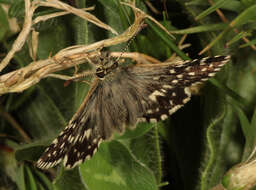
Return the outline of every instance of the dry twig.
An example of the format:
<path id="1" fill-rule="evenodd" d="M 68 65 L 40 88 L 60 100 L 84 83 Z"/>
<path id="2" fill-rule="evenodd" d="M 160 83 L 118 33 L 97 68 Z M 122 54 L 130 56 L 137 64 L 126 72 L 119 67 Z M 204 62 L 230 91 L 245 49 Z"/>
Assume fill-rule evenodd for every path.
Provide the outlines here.
<path id="1" fill-rule="evenodd" d="M 8 65 L 10 61 L 13 57 L 15 53 L 19 51 L 23 46 L 30 32 L 33 25 L 34 24 L 39 22 L 40 21 L 44 21 L 50 18 L 53 18 L 53 16 L 60 16 L 61 13 L 52 14 L 47 16 L 42 16 L 34 19 L 34 22 L 32 19 L 35 11 L 38 7 L 43 6 L 53 7 L 57 9 L 63 10 L 66 12 L 72 13 L 85 19 L 97 25 L 98 26 L 106 29 L 109 30 L 115 34 L 117 34 L 117 32 L 109 26 L 105 24 L 98 19 L 93 15 L 83 10 L 77 9 L 57 0 L 36 1 L 30 2 L 30 0 L 24 0 L 25 2 L 25 17 L 23 26 L 22 30 L 17 38 L 13 44 L 11 49 L 8 53 L 6 57 L 1 61 L 0 66 L 0 72 Z"/>
<path id="2" fill-rule="evenodd" d="M 62 50 L 52 57 L 45 60 L 41 60 L 32 62 L 27 66 L 0 76 L 0 95 L 5 93 L 20 92 L 38 83 L 42 79 L 48 77 L 55 77 L 60 79 L 69 80 L 77 77 L 75 76 L 72 77 L 55 74 L 52 73 L 59 71 L 87 62 L 89 60 L 94 58 L 99 55 L 99 49 L 106 47 L 111 46 L 125 42 L 132 38 L 141 28 L 143 26 L 143 22 L 146 18 L 150 19 L 166 31 L 166 29 L 154 19 L 135 7 L 134 5 L 123 3 L 133 9 L 135 16 L 134 22 L 126 31 L 119 35 L 109 39 L 104 40 L 88 45 L 78 45 L 69 47 Z M 69 13 L 72 13 L 81 17 L 99 26 L 107 29 L 113 32 L 115 32 L 112 28 L 98 20 L 96 17 L 82 10 L 77 9 L 57 0 L 33 1 L 31 5 L 29 0 L 25 0 L 26 4 L 26 16 L 24 25 L 21 33 L 20 33 L 11 50 L 0 65 L 0 69 L 6 68 L 10 60 L 14 55 L 14 53 L 20 50 L 24 44 L 25 40 L 29 34 L 30 31 L 33 24 L 55 17 Z M 31 19 L 36 8 L 41 6 L 48 6 L 63 10 L 64 12 L 38 17 L 33 20 Z M 138 55 L 131 55 L 125 54 L 121 57 L 129 56 L 139 62 L 159 62 L 143 54 L 143 59 L 138 60 Z"/>
<path id="3" fill-rule="evenodd" d="M 0 94 L 3 94 L 13 92 L 20 92 L 28 88 L 37 83 L 42 79 L 47 77 L 51 74 L 58 71 L 66 69 L 85 62 L 86 60 L 91 59 L 98 55 L 98 50 L 102 48 L 118 44 L 127 41 L 136 34 L 138 30 L 140 30 L 142 22 L 145 18 L 145 14 L 137 12 L 135 9 L 136 14 L 135 21 L 125 32 L 115 37 L 97 42 L 86 46 L 84 45 L 80 45 L 69 47 L 60 51 L 53 57 L 43 60 L 32 62 L 27 66 L 22 68 L 0 76 Z M 25 41 L 24 39 L 28 36 L 29 32 L 28 33 L 20 35 L 23 39 L 22 44 L 19 40 L 19 45 L 21 48 Z M 30 31 L 32 20 L 30 18 L 30 25 L 24 24 L 26 31 Z M 30 16 L 32 19 L 32 14 L 36 6 L 34 5 L 32 10 L 29 9 L 31 15 Z M 13 50 L 15 52 L 19 50 L 16 48 Z"/>

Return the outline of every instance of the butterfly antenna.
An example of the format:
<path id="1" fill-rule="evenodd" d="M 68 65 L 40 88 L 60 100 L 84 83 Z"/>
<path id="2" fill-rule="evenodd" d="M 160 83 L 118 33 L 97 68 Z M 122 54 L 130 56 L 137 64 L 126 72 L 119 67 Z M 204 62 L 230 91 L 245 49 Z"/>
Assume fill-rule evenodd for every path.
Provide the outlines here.
<path id="1" fill-rule="evenodd" d="M 142 29 L 144 29 L 147 25 L 143 23 L 142 22 L 141 26 L 140 26 L 138 31 L 133 35 L 131 39 L 128 40 L 130 41 L 128 41 L 126 46 L 125 46 L 121 52 L 120 56 L 116 59 L 116 62 L 118 62 L 124 53 L 125 52 L 127 51 L 131 43 Z"/>

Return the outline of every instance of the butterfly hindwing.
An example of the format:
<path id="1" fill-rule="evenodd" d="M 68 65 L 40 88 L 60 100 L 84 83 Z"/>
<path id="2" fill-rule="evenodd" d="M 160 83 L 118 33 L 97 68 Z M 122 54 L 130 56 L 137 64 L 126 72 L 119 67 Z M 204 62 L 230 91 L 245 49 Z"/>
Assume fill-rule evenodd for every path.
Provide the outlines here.
<path id="1" fill-rule="evenodd" d="M 142 115 L 146 108 L 140 104 L 140 99 L 141 95 L 139 95 L 136 89 L 131 84 L 133 82 L 129 76 L 123 75 L 121 70 L 114 77 L 110 76 L 103 81 L 99 81 L 94 89 L 87 99 L 88 99 L 84 106 L 72 119 L 64 130 L 53 142 L 46 150 L 37 163 L 38 168 L 46 169 L 54 166 L 63 160 L 65 167 L 69 169 L 74 167 L 85 160 L 91 158 L 97 150 L 100 143 L 104 140 L 110 139 L 114 132 L 123 132 L 126 126 L 135 126 L 138 116 Z M 128 80 L 124 80 L 125 77 Z"/>
<path id="2" fill-rule="evenodd" d="M 97 129 L 97 125 L 95 125 L 95 117 L 98 114 L 91 109 L 95 107 L 97 91 L 97 87 L 93 86 L 90 90 L 89 96 L 85 104 L 81 106 L 81 110 L 76 114 L 65 128 L 59 135 L 45 151 L 36 164 L 39 168 L 46 169 L 54 166 L 63 161 L 66 168 L 72 168 L 75 164 L 84 160 L 92 156 L 102 140 L 102 135 L 101 130 Z"/>
<path id="3" fill-rule="evenodd" d="M 183 62 L 172 64 L 168 64 L 164 63 L 155 65 L 140 65 L 133 68 L 131 72 L 135 73 L 135 76 L 139 76 L 143 78 L 142 81 L 148 80 L 144 88 L 144 96 L 147 96 L 145 101 L 149 102 L 146 112 L 141 119 L 142 121 L 155 122 L 167 119 L 169 114 L 170 115 L 175 112 L 190 100 L 191 94 L 191 87 L 195 85 L 203 82 L 214 76 L 221 68 L 224 64 L 230 60 L 230 56 L 215 56 L 217 57 L 212 57 Z"/>

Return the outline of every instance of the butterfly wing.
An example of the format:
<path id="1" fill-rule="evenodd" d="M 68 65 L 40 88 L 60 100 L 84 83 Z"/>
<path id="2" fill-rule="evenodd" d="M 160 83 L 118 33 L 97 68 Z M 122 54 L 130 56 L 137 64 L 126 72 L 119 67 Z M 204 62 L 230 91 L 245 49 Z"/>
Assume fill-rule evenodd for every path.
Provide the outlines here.
<path id="1" fill-rule="evenodd" d="M 141 119 L 142 121 L 155 122 L 167 119 L 169 114 L 170 115 L 175 112 L 190 100 L 191 95 L 191 91 L 190 87 L 208 80 L 209 78 L 214 76 L 220 70 L 223 65 L 229 61 L 230 56 L 214 56 L 216 57 L 211 57 L 189 61 L 182 62 L 173 64 L 163 63 L 159 64 L 143 65 L 139 65 L 130 69 L 130 72 L 134 74 L 135 76 L 139 76 L 141 79 L 134 83 L 144 83 L 144 100 L 148 104 L 146 112 Z"/>
<path id="2" fill-rule="evenodd" d="M 45 169 L 56 166 L 62 159 L 66 168 L 72 168 L 93 156 L 97 150 L 100 143 L 104 140 L 110 139 L 114 132 L 123 132 L 126 126 L 135 126 L 139 118 L 152 122 L 165 119 L 186 103 L 190 98 L 191 94 L 189 88 L 193 85 L 199 82 L 204 81 L 213 76 L 229 60 L 229 56 L 219 56 L 216 57 L 184 62 L 180 64 L 170 64 L 166 63 L 147 65 L 139 65 L 127 67 L 121 67 L 106 76 L 104 80 L 99 81 L 93 85 L 84 102 L 67 126 L 46 150 L 37 163 L 37 167 Z"/>
<path id="3" fill-rule="evenodd" d="M 73 147 L 79 142 L 83 142 L 84 146 L 83 148 L 87 155 L 81 155 L 88 158 L 93 155 L 94 150 L 96 149 L 102 140 L 101 138 L 100 130 L 94 129 L 96 130 L 92 131 L 93 127 L 94 127 L 95 123 L 94 117 L 90 117 L 87 113 L 93 113 L 91 109 L 95 106 L 97 90 L 97 87 L 99 82 L 97 79 L 93 84 L 88 93 L 83 103 L 80 107 L 78 111 L 73 117 L 66 127 L 45 151 L 36 164 L 38 168 L 47 169 L 53 167 L 59 163 L 63 160 L 66 162 L 68 161 L 67 155 L 69 155 L 71 150 L 76 153 L 77 149 Z M 76 147 L 79 149 L 82 147 L 78 146 Z M 76 156 L 81 156 L 77 154 Z M 67 166 L 68 164 L 64 164 Z"/>
<path id="4" fill-rule="evenodd" d="M 109 75 L 102 81 L 100 81 L 93 85 L 86 98 L 84 103 L 72 119 L 67 126 L 46 150 L 36 164 L 39 168 L 46 169 L 54 166 L 63 160 L 64 164 L 66 168 L 72 168 L 81 163 L 85 160 L 91 158 L 97 150 L 99 145 L 102 141 L 111 138 L 111 137 L 115 131 L 122 133 L 126 125 L 135 125 L 138 117 L 143 115 L 141 114 L 145 112 L 146 107 L 141 104 L 140 98 L 141 96 L 134 86 L 132 84 L 133 80 L 131 80 L 129 74 L 123 75 L 126 72 L 122 69 L 114 73 Z"/>

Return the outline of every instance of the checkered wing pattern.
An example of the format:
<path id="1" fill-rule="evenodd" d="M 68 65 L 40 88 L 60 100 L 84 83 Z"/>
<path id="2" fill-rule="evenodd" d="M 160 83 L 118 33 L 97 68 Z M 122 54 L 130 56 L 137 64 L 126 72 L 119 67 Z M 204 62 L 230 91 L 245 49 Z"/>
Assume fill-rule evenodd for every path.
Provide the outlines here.
<path id="1" fill-rule="evenodd" d="M 63 160 L 63 162 L 66 168 L 72 168 L 90 158 L 94 155 L 98 148 L 100 143 L 104 140 L 110 139 L 114 132 L 123 132 L 126 127 L 131 127 L 136 126 L 136 123 L 141 121 L 150 122 L 155 122 L 166 119 L 190 100 L 191 93 L 189 88 L 194 85 L 205 81 L 214 76 L 230 58 L 229 56 L 215 56 L 217 57 L 206 58 L 172 64 L 168 63 L 154 64 L 147 64 L 123 67 L 119 67 L 112 72 L 105 76 L 104 80 L 96 80 L 86 98 L 86 101 L 72 119 L 67 126 L 46 150 L 37 163 L 38 168 L 46 169 L 54 166 Z"/>

